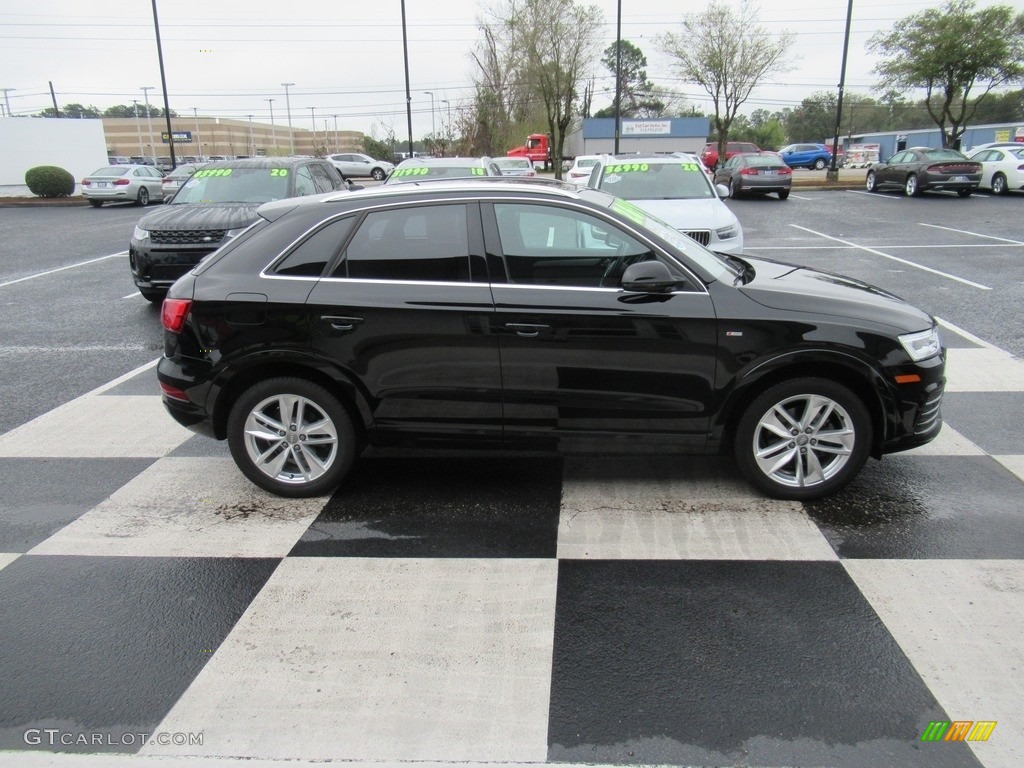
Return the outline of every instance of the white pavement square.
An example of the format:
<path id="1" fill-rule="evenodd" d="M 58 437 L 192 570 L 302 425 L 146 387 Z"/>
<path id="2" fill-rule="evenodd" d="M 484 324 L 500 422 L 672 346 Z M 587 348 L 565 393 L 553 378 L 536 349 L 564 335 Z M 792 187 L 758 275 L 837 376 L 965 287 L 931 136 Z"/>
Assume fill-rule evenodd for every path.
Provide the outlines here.
<path id="1" fill-rule="evenodd" d="M 198 754 L 272 758 L 328 759 L 343 755 L 349 760 L 545 761 L 557 573 L 556 560 L 288 558 L 278 569 L 207 665 L 160 725 L 164 731 L 203 731 L 206 736 Z M 152 746 L 145 754 L 180 754 L 180 748 Z"/>
<path id="2" fill-rule="evenodd" d="M 1007 352 L 992 348 L 949 348 L 947 352 L 946 385 L 945 392 L 1024 392 L 1024 363 Z"/>

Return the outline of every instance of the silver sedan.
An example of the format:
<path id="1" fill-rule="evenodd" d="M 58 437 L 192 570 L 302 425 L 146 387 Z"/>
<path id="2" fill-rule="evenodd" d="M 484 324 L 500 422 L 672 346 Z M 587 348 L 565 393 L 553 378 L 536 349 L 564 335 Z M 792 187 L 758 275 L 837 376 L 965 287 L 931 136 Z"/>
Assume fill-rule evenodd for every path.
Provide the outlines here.
<path id="1" fill-rule="evenodd" d="M 84 178 L 82 182 L 83 196 L 95 207 L 100 207 L 105 202 L 133 201 L 141 206 L 147 206 L 151 200 L 162 200 L 164 196 L 162 186 L 163 174 L 153 166 L 141 165 L 115 165 L 101 168 Z"/>

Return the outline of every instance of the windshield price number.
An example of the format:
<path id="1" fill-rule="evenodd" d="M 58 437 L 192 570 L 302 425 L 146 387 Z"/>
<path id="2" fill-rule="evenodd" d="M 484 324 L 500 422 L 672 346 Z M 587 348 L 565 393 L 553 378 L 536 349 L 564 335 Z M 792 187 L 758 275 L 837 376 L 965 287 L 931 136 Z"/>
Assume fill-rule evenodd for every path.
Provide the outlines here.
<path id="1" fill-rule="evenodd" d="M 414 168 L 398 169 L 392 173 L 395 177 L 409 176 L 414 176 L 427 175 L 429 169 L 426 167 L 422 167 L 418 168 Z"/>
<path id="2" fill-rule="evenodd" d="M 199 178 L 219 176 L 228 176 L 232 174 L 232 169 L 200 169 L 193 174 L 193 178 Z"/>

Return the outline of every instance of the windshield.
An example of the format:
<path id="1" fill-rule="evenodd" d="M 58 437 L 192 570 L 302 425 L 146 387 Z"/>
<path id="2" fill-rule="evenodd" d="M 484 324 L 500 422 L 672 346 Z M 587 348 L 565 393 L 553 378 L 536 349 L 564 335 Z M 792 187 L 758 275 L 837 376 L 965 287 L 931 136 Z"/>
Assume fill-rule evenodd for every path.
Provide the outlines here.
<path id="1" fill-rule="evenodd" d="M 470 178 L 488 175 L 484 167 L 467 165 L 463 166 L 421 166 L 399 167 L 388 178 L 387 183 L 411 182 L 427 178 Z"/>
<path id="2" fill-rule="evenodd" d="M 961 161 L 966 159 L 964 155 L 955 150 L 949 149 L 935 149 L 921 152 L 928 160 L 940 160 Z"/>
<path id="3" fill-rule="evenodd" d="M 530 169 L 532 165 L 531 161 L 526 159 L 510 158 L 497 158 L 493 161 L 503 170 L 508 169 Z"/>
<path id="4" fill-rule="evenodd" d="M 698 164 L 689 162 L 670 163 L 648 162 L 618 163 L 612 162 L 607 165 L 601 178 L 599 187 L 609 193 L 626 200 L 714 198 L 715 195 L 705 175 Z"/>
<path id="5" fill-rule="evenodd" d="M 212 169 L 206 168 L 197 170 L 183 186 L 174 198 L 171 204 L 224 203 L 259 203 L 288 198 L 292 196 L 289 190 L 289 169 L 262 167 L 258 168 L 224 168 Z"/>
<path id="6" fill-rule="evenodd" d="M 122 176 L 126 174 L 129 168 L 122 166 L 111 166 L 109 167 L 101 168 L 93 172 L 90 176 Z"/>

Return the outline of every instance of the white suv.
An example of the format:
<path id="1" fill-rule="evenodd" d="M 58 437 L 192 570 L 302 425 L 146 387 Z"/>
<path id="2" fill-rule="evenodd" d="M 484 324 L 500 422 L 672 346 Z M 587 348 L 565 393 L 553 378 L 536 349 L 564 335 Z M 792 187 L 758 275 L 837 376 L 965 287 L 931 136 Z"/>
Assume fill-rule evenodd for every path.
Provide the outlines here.
<path id="1" fill-rule="evenodd" d="M 340 153 L 329 155 L 325 158 L 334 165 L 345 178 L 368 177 L 378 181 L 384 180 L 395 168 L 394 164 L 386 161 L 376 160 L 367 155 L 359 153 Z"/>

